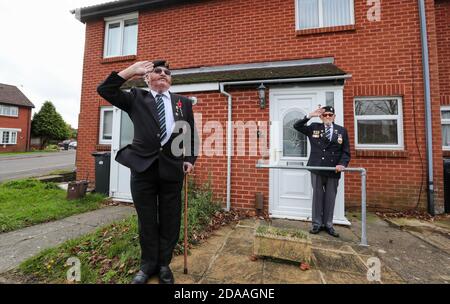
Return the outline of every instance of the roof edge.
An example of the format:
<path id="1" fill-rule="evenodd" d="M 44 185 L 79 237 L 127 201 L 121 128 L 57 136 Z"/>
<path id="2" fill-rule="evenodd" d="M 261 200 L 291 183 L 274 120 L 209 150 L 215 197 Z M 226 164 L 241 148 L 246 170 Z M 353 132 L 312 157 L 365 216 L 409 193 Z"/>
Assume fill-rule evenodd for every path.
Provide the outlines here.
<path id="1" fill-rule="evenodd" d="M 159 7 L 173 4 L 186 2 L 187 4 L 194 1 L 182 0 L 123 0 L 121 1 L 108 2 L 102 4 L 85 7 L 77 8 L 70 11 L 70 13 L 74 14 L 76 19 L 83 23 L 93 20 L 98 19 L 105 17 L 124 14 L 134 11 L 138 11 L 154 7 Z"/>

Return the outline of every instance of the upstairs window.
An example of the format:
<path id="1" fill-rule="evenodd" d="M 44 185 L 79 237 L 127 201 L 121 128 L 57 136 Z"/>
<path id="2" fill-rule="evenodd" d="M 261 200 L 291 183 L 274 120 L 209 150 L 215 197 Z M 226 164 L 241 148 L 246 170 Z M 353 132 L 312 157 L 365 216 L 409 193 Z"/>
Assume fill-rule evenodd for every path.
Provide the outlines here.
<path id="1" fill-rule="evenodd" d="M 108 18 L 105 18 L 105 37 L 104 56 L 105 58 L 112 57 L 132 55 L 136 55 L 137 53 L 138 18 L 138 13 Z"/>
<path id="2" fill-rule="evenodd" d="M 0 116 L 5 116 L 18 117 L 19 110 L 17 106 L 0 105 Z"/>
<path id="3" fill-rule="evenodd" d="M 298 30 L 317 28 L 340 26 L 354 24 L 354 0 L 296 0 L 296 22 Z"/>

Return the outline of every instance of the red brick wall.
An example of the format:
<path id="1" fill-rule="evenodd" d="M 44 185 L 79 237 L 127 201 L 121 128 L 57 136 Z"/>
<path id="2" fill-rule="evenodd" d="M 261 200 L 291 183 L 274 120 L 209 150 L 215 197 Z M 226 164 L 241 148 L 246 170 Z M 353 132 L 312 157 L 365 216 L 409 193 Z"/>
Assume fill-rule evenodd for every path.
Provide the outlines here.
<path id="1" fill-rule="evenodd" d="M 423 87 L 421 61 L 420 31 L 417 4 L 407 0 L 382 2 L 382 13 L 380 22 L 369 22 L 366 17 L 368 8 L 365 1 L 355 1 L 355 27 L 333 28 L 330 32 L 299 32 L 295 30 L 295 16 L 294 1 L 276 0 L 216 1 L 179 5 L 147 12 L 141 12 L 139 17 L 138 56 L 108 60 L 102 60 L 103 49 L 104 23 L 100 21 L 87 23 L 86 40 L 77 161 L 79 178 L 85 178 L 88 169 L 92 177 L 94 164 L 91 154 L 98 142 L 99 106 L 105 104 L 96 93 L 95 88 L 111 71 L 123 69 L 135 60 L 165 58 L 169 60 L 172 68 L 179 68 L 326 57 L 334 57 L 337 65 L 353 76 L 346 83 L 344 91 L 344 121 L 350 135 L 353 158 L 350 166 L 368 168 L 368 198 L 369 208 L 401 209 L 415 207 L 418 201 L 421 208 L 426 206 L 426 169 Z M 370 157 L 365 151 L 354 151 L 354 138 L 353 98 L 357 96 L 375 96 L 393 94 L 403 96 L 405 151 L 392 156 L 382 152 L 373 152 Z M 253 169 L 257 158 L 243 157 L 233 157 L 232 170 L 232 207 L 253 208 L 254 192 L 263 191 L 267 202 L 268 192 L 268 173 Z M 237 89 L 233 91 L 233 120 L 267 120 L 270 105 L 264 110 L 258 109 L 256 90 Z M 206 180 L 210 174 L 217 197 L 224 198 L 226 189 L 226 156 L 211 158 L 199 158 L 195 174 L 201 180 Z M 226 98 L 218 93 L 194 93 L 200 100 L 194 111 L 202 112 L 204 121 L 208 118 L 226 122 Z M 440 128 L 438 120 L 433 119 L 436 203 L 442 207 L 442 154 L 440 150 Z M 439 94 L 437 53 L 435 49 L 430 51 L 433 88 L 433 117 L 439 117 Z M 360 206 L 359 176 L 349 174 L 346 181 L 346 206 Z M 436 48 L 436 35 L 433 0 L 427 0 L 430 31 L 430 48 Z"/>
<path id="2" fill-rule="evenodd" d="M 436 18 L 437 42 L 438 51 L 439 65 L 439 78 L 441 102 L 443 104 L 450 105 L 450 2 L 442 0 L 435 0 Z"/>
<path id="3" fill-rule="evenodd" d="M 19 107 L 19 117 L 14 117 L 0 116 L 0 128 L 6 128 L 21 129 L 21 132 L 17 132 L 17 145 L 0 145 L 0 152 L 20 152 L 27 151 L 29 144 L 30 137 L 29 136 L 31 120 L 31 108 Z"/>

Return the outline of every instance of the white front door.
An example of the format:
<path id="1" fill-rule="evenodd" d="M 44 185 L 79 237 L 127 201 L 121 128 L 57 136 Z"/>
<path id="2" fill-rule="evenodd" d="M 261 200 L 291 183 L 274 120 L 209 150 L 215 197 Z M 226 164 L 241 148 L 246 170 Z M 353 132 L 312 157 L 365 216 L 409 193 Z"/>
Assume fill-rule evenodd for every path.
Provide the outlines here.
<path id="1" fill-rule="evenodd" d="M 114 106 L 113 123 L 113 134 L 111 162 L 110 187 L 110 196 L 115 200 L 132 202 L 130 186 L 130 169 L 122 165 L 115 161 L 116 154 L 120 148 L 132 143 L 134 132 L 133 124 L 127 113 L 115 107 Z"/>
<path id="2" fill-rule="evenodd" d="M 342 125 L 343 110 L 342 99 L 342 87 L 337 87 L 304 88 L 270 89 L 270 119 L 271 123 L 270 134 L 270 163 L 279 166 L 306 166 L 310 151 L 310 145 L 307 137 L 295 130 L 293 124 L 316 108 L 318 104 L 324 105 L 328 102 L 335 106 L 337 118 L 336 123 Z M 271 217 L 305 220 L 311 220 L 312 194 L 312 189 L 309 170 L 279 169 L 270 169 L 270 187 L 269 210 Z M 350 224 L 345 217 L 344 198 L 344 178 L 342 177 L 339 185 L 334 216 L 334 222 L 340 224 Z"/>

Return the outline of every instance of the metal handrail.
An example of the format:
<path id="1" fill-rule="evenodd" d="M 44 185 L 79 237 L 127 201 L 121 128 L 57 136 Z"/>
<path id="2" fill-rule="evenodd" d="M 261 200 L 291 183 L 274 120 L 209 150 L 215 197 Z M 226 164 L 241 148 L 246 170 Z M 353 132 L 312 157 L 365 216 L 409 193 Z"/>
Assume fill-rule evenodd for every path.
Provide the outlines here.
<path id="1" fill-rule="evenodd" d="M 367 238 L 366 225 L 367 225 L 366 220 L 367 213 L 366 206 L 366 184 L 367 170 L 364 168 L 346 168 L 342 171 L 349 172 L 360 172 L 361 178 L 361 237 L 361 241 L 360 246 L 368 246 Z M 265 164 L 257 163 L 256 168 L 281 169 L 307 170 L 326 171 L 331 171 L 335 172 L 337 168 L 333 167 L 327 167 L 305 166 L 286 166 Z"/>

